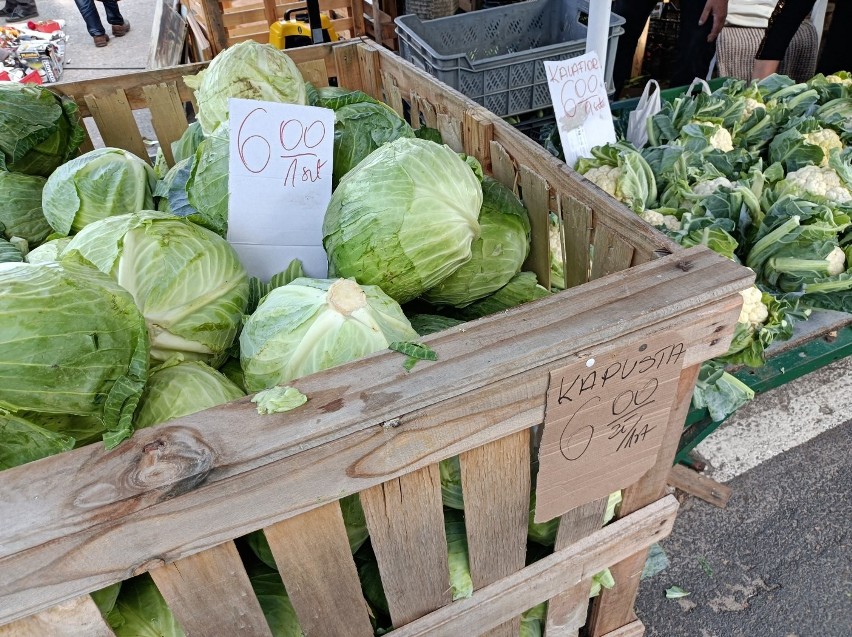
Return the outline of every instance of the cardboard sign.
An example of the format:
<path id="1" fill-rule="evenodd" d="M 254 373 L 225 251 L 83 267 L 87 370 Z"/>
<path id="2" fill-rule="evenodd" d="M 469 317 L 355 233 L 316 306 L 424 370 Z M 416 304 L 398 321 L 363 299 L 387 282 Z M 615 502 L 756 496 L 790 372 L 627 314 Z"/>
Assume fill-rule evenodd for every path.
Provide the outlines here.
<path id="1" fill-rule="evenodd" d="M 683 340 L 676 332 L 642 340 L 599 356 L 592 355 L 583 360 L 551 372 L 539 456 L 539 472 L 537 481 L 535 522 L 542 522 L 555 518 L 578 506 L 606 496 L 633 483 L 654 465 L 665 433 L 686 350 Z"/>
<path id="2" fill-rule="evenodd" d="M 294 258 L 300 259 L 308 276 L 324 279 L 327 275 L 327 257 L 322 245 L 322 223 L 331 197 L 334 114 L 330 109 L 231 98 L 229 102 L 230 122 L 229 195 L 228 240 L 236 250 L 249 274 L 265 280 L 285 269 Z"/>
<path id="3" fill-rule="evenodd" d="M 579 157 L 589 157 L 593 147 L 616 141 L 616 137 L 604 79 L 603 66 L 596 53 L 591 52 L 581 56 L 562 61 L 544 61 L 549 88 L 561 141 L 567 165 L 573 167 Z"/>

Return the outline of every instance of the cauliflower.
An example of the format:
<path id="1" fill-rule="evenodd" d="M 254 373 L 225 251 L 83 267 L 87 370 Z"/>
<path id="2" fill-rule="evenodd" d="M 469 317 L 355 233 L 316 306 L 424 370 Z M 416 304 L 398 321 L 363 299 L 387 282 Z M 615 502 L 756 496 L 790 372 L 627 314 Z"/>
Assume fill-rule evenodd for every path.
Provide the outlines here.
<path id="1" fill-rule="evenodd" d="M 645 221 L 651 225 L 658 227 L 662 226 L 671 231 L 676 231 L 680 230 L 681 223 L 674 215 L 664 215 L 655 210 L 645 210 L 639 216 Z"/>
<path id="2" fill-rule="evenodd" d="M 832 149 L 843 149 L 844 145 L 839 136 L 833 129 L 819 129 L 805 135 L 806 143 L 819 146 L 823 151 L 823 158 L 819 166 L 827 166 L 829 161 L 829 156 Z"/>
<path id="3" fill-rule="evenodd" d="M 618 179 L 621 174 L 621 168 L 614 166 L 602 166 L 589 169 L 583 176 L 588 179 L 602 189 L 607 192 L 620 201 L 625 201 L 618 188 Z"/>
<path id="4" fill-rule="evenodd" d="M 826 76 L 826 81 L 831 84 L 840 84 L 846 86 L 852 86 L 852 79 L 848 78 L 843 78 L 837 75 L 834 74 Z"/>
<path id="5" fill-rule="evenodd" d="M 739 293 L 744 301 L 738 321 L 740 323 L 759 328 L 769 316 L 768 307 L 762 302 L 762 293 L 755 285 Z"/>
<path id="6" fill-rule="evenodd" d="M 825 260 L 829 263 L 827 272 L 829 276 L 836 276 L 846 271 L 846 256 L 844 251 L 839 247 L 835 247 L 830 254 L 825 257 Z"/>
<path id="7" fill-rule="evenodd" d="M 714 148 L 725 152 L 729 152 L 733 151 L 733 144 L 731 135 L 729 131 L 723 127 L 718 126 L 709 139 L 710 144 Z"/>
<path id="8" fill-rule="evenodd" d="M 852 200 L 852 193 L 845 187 L 838 174 L 831 167 L 820 167 L 809 165 L 788 174 L 785 181 L 788 185 L 811 194 L 821 196 L 833 201 L 840 203 Z"/>
<path id="9" fill-rule="evenodd" d="M 749 118 L 756 109 L 761 108 L 765 109 L 766 107 L 763 103 L 755 99 L 750 97 L 744 98 L 745 107 L 743 113 L 741 117 L 741 121 L 744 121 Z"/>
<path id="10" fill-rule="evenodd" d="M 723 187 L 732 188 L 733 186 L 732 182 L 725 177 L 722 176 L 709 180 L 697 182 L 692 188 L 693 192 L 697 195 L 704 197 L 712 195 L 718 188 Z"/>

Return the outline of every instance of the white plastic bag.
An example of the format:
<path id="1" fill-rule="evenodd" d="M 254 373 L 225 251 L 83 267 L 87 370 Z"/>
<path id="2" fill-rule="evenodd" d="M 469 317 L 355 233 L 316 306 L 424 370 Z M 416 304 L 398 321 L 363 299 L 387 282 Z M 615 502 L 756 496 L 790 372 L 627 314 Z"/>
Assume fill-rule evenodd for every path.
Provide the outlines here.
<path id="1" fill-rule="evenodd" d="M 647 129 L 647 120 L 657 113 L 661 110 L 660 87 L 656 80 L 649 80 L 646 85 L 635 110 L 629 113 L 626 137 L 636 148 L 641 148 L 648 142 Z"/>

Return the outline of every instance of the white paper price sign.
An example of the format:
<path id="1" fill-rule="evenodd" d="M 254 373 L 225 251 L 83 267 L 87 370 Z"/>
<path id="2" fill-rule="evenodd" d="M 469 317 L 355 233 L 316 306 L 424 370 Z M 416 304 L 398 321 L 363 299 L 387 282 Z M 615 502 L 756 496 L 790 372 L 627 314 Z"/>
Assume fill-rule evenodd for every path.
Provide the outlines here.
<path id="1" fill-rule="evenodd" d="M 548 83 L 566 163 L 572 168 L 579 157 L 589 157 L 593 147 L 616 141 L 615 132 L 607 94 L 602 64 L 595 52 L 567 60 L 544 62 Z"/>
<path id="2" fill-rule="evenodd" d="M 327 277 L 327 257 L 322 245 L 322 223 L 331 196 L 334 113 L 331 109 L 230 98 L 230 141 L 228 239 L 239 255 L 249 274 L 265 280 L 285 269 L 292 259 L 300 259 L 308 276 L 322 278 Z"/>

